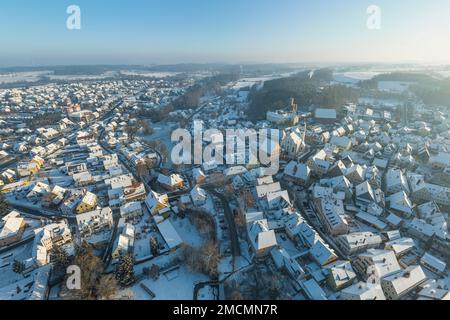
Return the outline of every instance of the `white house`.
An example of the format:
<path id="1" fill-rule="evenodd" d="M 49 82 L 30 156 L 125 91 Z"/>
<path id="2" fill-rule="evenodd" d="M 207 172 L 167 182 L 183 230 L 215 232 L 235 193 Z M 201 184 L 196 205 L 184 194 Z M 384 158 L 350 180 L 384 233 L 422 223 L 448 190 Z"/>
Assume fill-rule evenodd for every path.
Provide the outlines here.
<path id="1" fill-rule="evenodd" d="M 264 220 L 259 220 L 254 222 L 250 225 L 248 230 L 248 234 L 252 248 L 258 258 L 269 254 L 272 249 L 277 246 L 277 242 L 274 230 L 269 230 L 267 220 L 263 219 Z"/>
<path id="2" fill-rule="evenodd" d="M 126 219 L 133 218 L 143 215 L 142 206 L 140 202 L 130 202 L 120 207 L 120 213 L 121 217 Z"/>
<path id="3" fill-rule="evenodd" d="M 196 186 L 191 190 L 190 195 L 191 199 L 195 207 L 196 206 L 201 206 L 205 204 L 207 199 L 207 195 L 205 191 L 206 190 L 204 190 L 198 186 Z"/>
<path id="4" fill-rule="evenodd" d="M 343 300 L 386 300 L 386 298 L 381 287 L 381 285 L 377 284 L 370 284 L 366 282 L 359 282 L 347 288 L 343 289 L 340 293 Z"/>
<path id="5" fill-rule="evenodd" d="M 362 252 L 370 248 L 376 248 L 382 243 L 382 239 L 380 235 L 375 234 L 371 232 L 356 232 L 345 235 L 342 235 L 336 238 L 336 242 L 339 247 L 343 250 L 346 255 L 349 256 Z"/>
<path id="6" fill-rule="evenodd" d="M 409 266 L 408 268 L 404 269 L 386 277 L 381 280 L 381 285 L 384 293 L 387 299 L 392 300 L 398 300 L 413 290 L 417 287 L 423 282 L 427 279 L 425 274 L 420 266 Z"/>
<path id="7" fill-rule="evenodd" d="M 353 262 L 353 266 L 355 270 L 363 279 L 367 279 L 372 276 L 374 276 L 381 279 L 398 271 L 401 269 L 394 252 L 389 250 L 369 249 L 366 252 L 359 254 L 357 258 Z"/>
<path id="8" fill-rule="evenodd" d="M 287 181 L 291 181 L 301 186 L 305 186 L 308 185 L 311 173 L 311 169 L 305 164 L 303 163 L 299 163 L 295 161 L 292 161 L 285 167 L 284 172 L 284 177 Z"/>

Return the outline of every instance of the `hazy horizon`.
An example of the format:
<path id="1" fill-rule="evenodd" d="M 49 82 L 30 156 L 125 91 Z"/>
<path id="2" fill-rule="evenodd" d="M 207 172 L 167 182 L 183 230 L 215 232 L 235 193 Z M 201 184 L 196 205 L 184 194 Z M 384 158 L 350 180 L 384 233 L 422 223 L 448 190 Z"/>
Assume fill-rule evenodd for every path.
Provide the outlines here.
<path id="1" fill-rule="evenodd" d="M 86 65 L 151 65 L 193 63 L 250 64 L 282 63 L 357 64 L 399 64 L 404 63 L 427 64 L 450 64 L 450 43 L 447 39 L 446 30 L 450 30 L 450 2 L 443 0 L 432 1 L 416 0 L 405 2 L 353 0 L 346 1 L 326 0 L 311 1 L 293 0 L 280 1 L 266 0 L 226 1 L 132 0 L 125 3 L 79 0 L 53 2 L 49 0 L 34 2 L 19 0 L 12 3 L 0 2 L 0 28 L 4 30 L 0 52 L 0 67 L 27 66 Z M 74 4 L 81 8 L 81 30 L 70 30 L 66 29 L 67 7 Z M 367 29 L 367 8 L 371 5 L 377 5 L 381 10 L 380 30 Z"/>

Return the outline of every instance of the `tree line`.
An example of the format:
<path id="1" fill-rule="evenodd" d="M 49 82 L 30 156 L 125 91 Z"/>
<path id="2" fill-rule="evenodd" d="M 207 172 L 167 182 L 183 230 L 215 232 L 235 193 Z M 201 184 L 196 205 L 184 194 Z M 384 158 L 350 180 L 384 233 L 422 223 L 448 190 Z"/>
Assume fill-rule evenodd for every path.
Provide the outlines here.
<path id="1" fill-rule="evenodd" d="M 342 85 L 329 85 L 329 81 L 332 77 L 332 72 L 328 69 L 323 70 L 304 72 L 298 74 L 290 77 L 272 80 L 266 82 L 262 90 L 258 90 L 254 87 L 249 94 L 250 104 L 247 113 L 250 119 L 255 120 L 265 119 L 267 111 L 287 108 L 290 98 L 295 98 L 298 104 L 306 106 L 311 105 L 316 105 L 327 108 L 334 108 L 338 109 L 348 102 L 356 102 L 359 96 L 358 90 Z"/>

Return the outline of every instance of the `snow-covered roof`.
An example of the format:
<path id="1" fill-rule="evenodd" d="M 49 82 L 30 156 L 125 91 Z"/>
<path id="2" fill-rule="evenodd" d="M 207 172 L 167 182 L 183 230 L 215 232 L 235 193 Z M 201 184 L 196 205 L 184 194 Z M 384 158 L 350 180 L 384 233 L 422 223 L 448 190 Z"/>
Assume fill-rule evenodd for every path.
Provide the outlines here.
<path id="1" fill-rule="evenodd" d="M 322 266 L 327 264 L 337 259 L 337 256 L 332 249 L 321 240 L 319 240 L 312 246 L 309 252 L 313 259 Z"/>
<path id="2" fill-rule="evenodd" d="M 317 108 L 315 111 L 315 116 L 316 118 L 329 119 L 336 119 L 337 115 L 336 109 L 331 109 Z"/>
<path id="3" fill-rule="evenodd" d="M 311 280 L 304 281 L 302 282 L 302 286 L 305 292 L 311 300 L 328 300 L 326 295 L 322 288 L 319 285 L 314 279 L 309 279 Z"/>
<path id="4" fill-rule="evenodd" d="M 423 270 L 420 266 L 410 266 L 405 269 L 393 274 L 386 277 L 382 279 L 382 283 L 385 282 L 390 283 L 396 294 L 399 296 L 403 294 L 419 284 L 425 280 L 426 280 L 426 276 Z"/>
<path id="5" fill-rule="evenodd" d="M 353 285 L 342 290 L 341 293 L 346 299 L 359 300 L 386 300 L 382 289 L 380 285 L 363 282 L 360 282 Z"/>
<path id="6" fill-rule="evenodd" d="M 294 178 L 299 179 L 306 181 L 309 178 L 311 169 L 304 163 L 299 163 L 295 161 L 292 161 L 285 167 L 284 174 Z"/>
<path id="7" fill-rule="evenodd" d="M 445 262 L 426 252 L 421 259 L 421 263 L 425 265 L 426 266 L 430 266 L 437 271 L 442 273 L 445 272 L 447 266 Z"/>
<path id="8" fill-rule="evenodd" d="M 171 220 L 166 220 L 162 222 L 157 224 L 157 226 L 159 230 L 165 241 L 169 247 L 171 249 L 175 248 L 179 246 L 183 243 L 183 241 L 174 227 L 170 221 Z"/>

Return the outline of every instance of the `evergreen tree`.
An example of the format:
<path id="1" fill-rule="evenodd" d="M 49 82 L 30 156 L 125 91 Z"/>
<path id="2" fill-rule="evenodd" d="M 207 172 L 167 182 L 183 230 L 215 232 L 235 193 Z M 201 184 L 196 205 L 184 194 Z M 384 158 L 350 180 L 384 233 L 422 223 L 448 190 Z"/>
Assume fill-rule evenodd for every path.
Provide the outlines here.
<path id="1" fill-rule="evenodd" d="M 23 272 L 25 268 L 25 266 L 23 262 L 16 260 L 14 260 L 12 269 L 13 271 L 14 272 L 19 274 Z"/>
<path id="2" fill-rule="evenodd" d="M 64 269 L 70 264 L 70 260 L 68 255 L 66 251 L 62 248 L 59 246 L 55 246 L 52 251 L 51 256 L 51 260 L 55 265 L 58 269 Z"/>
<path id="3" fill-rule="evenodd" d="M 125 255 L 120 258 L 118 266 L 116 272 L 116 278 L 119 284 L 125 287 L 129 286 L 135 282 L 134 267 L 134 260 L 132 256 L 130 255 Z"/>
<path id="4" fill-rule="evenodd" d="M 79 266 L 81 270 L 81 289 L 79 295 L 80 300 L 93 300 L 97 299 L 96 291 L 98 282 L 104 271 L 104 267 L 103 263 L 100 258 L 99 258 L 94 255 L 92 246 L 86 242 L 83 242 L 82 246 L 77 248 L 77 252 L 75 258 L 75 265 Z"/>
<path id="5" fill-rule="evenodd" d="M 151 250 L 151 252 L 153 256 L 157 256 L 159 253 L 159 245 L 157 239 L 154 237 L 153 236 L 150 240 Z"/>
<path id="6" fill-rule="evenodd" d="M 0 194 L 0 217 L 2 217 L 6 215 L 11 212 L 11 209 L 4 196 L 1 192 Z"/>

